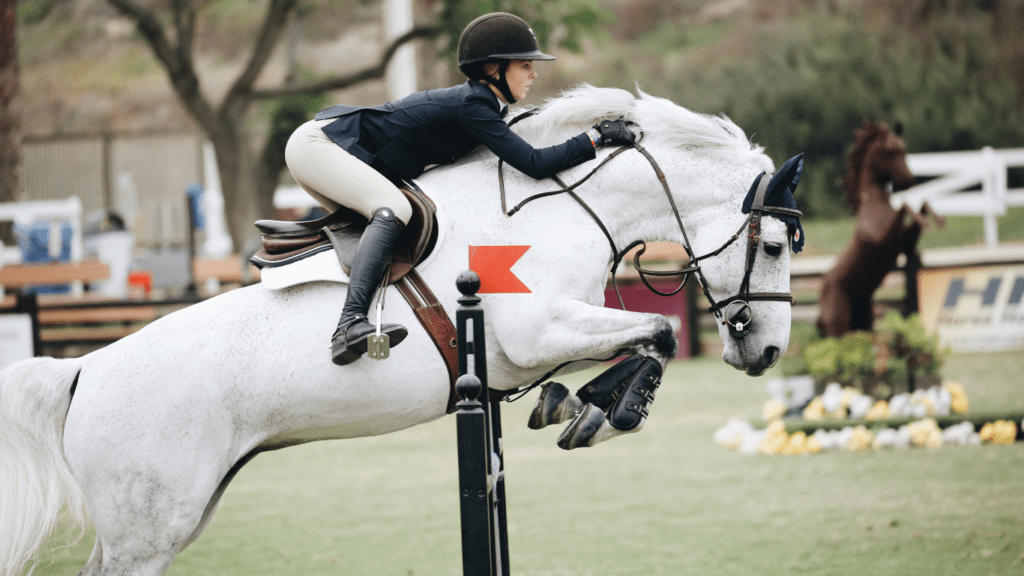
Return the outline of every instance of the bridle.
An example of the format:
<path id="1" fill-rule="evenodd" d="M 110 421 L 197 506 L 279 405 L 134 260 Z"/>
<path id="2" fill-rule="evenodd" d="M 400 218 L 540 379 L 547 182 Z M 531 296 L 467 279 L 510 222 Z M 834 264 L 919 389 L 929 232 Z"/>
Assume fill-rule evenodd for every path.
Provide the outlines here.
<path id="1" fill-rule="evenodd" d="M 505 191 L 503 175 L 503 161 L 499 159 L 498 172 L 502 211 L 509 218 L 533 200 L 560 194 L 568 194 L 593 218 L 608 240 L 613 254 L 611 273 L 613 286 L 622 310 L 626 309 L 617 284 L 616 273 L 619 264 L 631 249 L 641 246 L 634 256 L 633 264 L 645 286 L 659 296 L 673 296 L 682 290 L 691 274 L 695 274 L 705 297 L 710 304 L 709 311 L 723 324 L 727 326 L 731 335 L 738 339 L 744 338 L 750 331 L 754 321 L 753 312 L 749 305 L 750 301 L 778 301 L 795 303 L 790 292 L 751 292 L 749 284 L 761 239 L 761 220 L 764 214 L 775 214 L 799 219 L 803 215 L 799 210 L 782 207 L 763 205 L 770 177 L 766 172 L 761 172 L 749 214 L 737 232 L 716 250 L 698 257 L 694 253 L 665 175 L 651 154 L 640 143 L 644 135 L 641 129 L 640 136 L 632 146 L 623 146 L 610 154 L 585 176 L 571 185 L 567 185 L 556 175 L 551 177 L 562 189 L 536 194 L 525 199 L 510 210 L 506 209 Z M 629 149 L 635 149 L 647 159 L 659 179 L 683 238 L 683 246 L 690 260 L 683 269 L 674 271 L 656 271 L 642 268 L 639 257 L 646 251 L 646 241 L 636 240 L 623 250 L 618 250 L 608 229 L 597 215 L 574 190 L 581 185 L 612 159 Z M 747 247 L 743 280 L 736 295 L 717 301 L 712 296 L 700 265 L 701 260 L 715 257 L 740 238 L 747 229 Z M 670 292 L 661 292 L 648 281 L 647 277 L 683 277 L 678 287 Z M 510 126 L 524 118 L 536 114 L 540 109 L 533 109 L 519 115 L 510 122 Z"/>

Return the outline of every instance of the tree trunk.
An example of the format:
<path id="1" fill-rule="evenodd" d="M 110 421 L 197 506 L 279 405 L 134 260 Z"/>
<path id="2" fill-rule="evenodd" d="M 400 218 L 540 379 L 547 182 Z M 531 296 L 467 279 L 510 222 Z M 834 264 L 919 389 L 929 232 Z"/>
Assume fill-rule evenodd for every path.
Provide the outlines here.
<path id="1" fill-rule="evenodd" d="M 254 237 L 256 233 L 253 223 L 259 218 L 269 216 L 258 204 L 255 198 L 256 185 L 252 157 L 245 140 L 237 134 L 232 133 L 224 137 L 212 138 L 212 143 L 214 147 L 225 205 L 226 225 L 234 243 L 234 251 L 244 250 L 246 243 Z"/>
<path id="2" fill-rule="evenodd" d="M 262 218 L 273 218 L 274 212 L 273 197 L 278 185 L 281 173 L 286 167 L 283 144 L 275 139 L 267 142 L 260 156 L 259 164 L 256 168 L 257 175 L 255 200 Z"/>
<path id="3" fill-rule="evenodd" d="M 0 202 L 10 202 L 18 200 L 20 196 L 21 132 L 20 116 L 16 100 L 19 90 L 16 33 L 17 23 L 16 0 L 0 0 Z M 0 243 L 13 245 L 14 239 L 10 222 L 0 222 Z"/>

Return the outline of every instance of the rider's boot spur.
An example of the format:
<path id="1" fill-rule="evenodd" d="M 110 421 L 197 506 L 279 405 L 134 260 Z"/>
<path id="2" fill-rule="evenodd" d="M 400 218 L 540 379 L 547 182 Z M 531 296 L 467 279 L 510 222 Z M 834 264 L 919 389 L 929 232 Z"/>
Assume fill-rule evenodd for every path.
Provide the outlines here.
<path id="1" fill-rule="evenodd" d="M 404 226 L 391 209 L 382 207 L 374 213 L 361 237 L 352 261 L 347 294 L 340 321 L 331 341 L 332 361 L 338 365 L 346 365 L 355 361 L 367 351 L 369 337 L 376 334 L 376 327 L 367 320 L 367 313 L 372 299 L 382 282 L 384 274 L 389 266 L 393 247 Z M 400 343 L 408 334 L 407 329 L 399 324 L 383 324 L 381 328 L 381 334 L 388 334 L 392 348 Z"/>

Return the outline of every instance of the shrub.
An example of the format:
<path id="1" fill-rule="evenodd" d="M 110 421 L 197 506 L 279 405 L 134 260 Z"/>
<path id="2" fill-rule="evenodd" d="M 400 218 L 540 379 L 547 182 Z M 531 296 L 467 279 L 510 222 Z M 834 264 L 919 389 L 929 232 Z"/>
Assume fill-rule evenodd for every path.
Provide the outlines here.
<path id="1" fill-rule="evenodd" d="M 906 390 L 912 378 L 930 377 L 937 378 L 943 364 L 950 354 L 950 349 L 941 347 L 937 333 L 929 336 L 916 313 L 905 319 L 898 312 L 890 311 L 880 322 L 876 332 L 851 332 L 840 338 L 813 338 L 802 346 L 801 362 L 791 361 L 787 366 L 787 375 L 809 374 L 815 378 L 820 389 L 830 382 L 837 382 L 880 398 L 888 398 L 895 392 Z"/>

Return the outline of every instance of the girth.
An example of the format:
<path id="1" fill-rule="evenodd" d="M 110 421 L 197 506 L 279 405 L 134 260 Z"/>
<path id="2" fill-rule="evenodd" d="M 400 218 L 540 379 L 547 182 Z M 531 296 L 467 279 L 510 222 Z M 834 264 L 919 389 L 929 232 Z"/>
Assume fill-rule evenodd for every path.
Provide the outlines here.
<path id="1" fill-rule="evenodd" d="M 446 411 L 453 414 L 458 398 L 454 387 L 459 374 L 456 330 L 443 306 L 415 269 L 436 245 L 438 234 L 435 204 L 411 183 L 400 188 L 412 206 L 412 216 L 393 252 L 388 284 L 396 287 L 410 305 L 419 321 L 431 338 L 444 360 L 449 377 L 450 390 Z M 258 268 L 269 268 L 283 266 L 329 250 L 335 250 L 344 272 L 349 273 L 356 248 L 368 221 L 361 214 L 344 207 L 320 220 L 295 222 L 264 220 L 255 223 L 262 236 L 262 249 L 249 260 Z"/>

